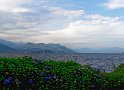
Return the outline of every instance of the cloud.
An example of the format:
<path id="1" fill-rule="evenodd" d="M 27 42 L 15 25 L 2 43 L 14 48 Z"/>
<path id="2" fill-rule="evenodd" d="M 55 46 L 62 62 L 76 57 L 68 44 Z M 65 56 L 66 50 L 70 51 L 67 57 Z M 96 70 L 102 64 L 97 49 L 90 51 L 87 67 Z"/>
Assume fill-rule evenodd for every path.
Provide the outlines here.
<path id="1" fill-rule="evenodd" d="M 121 18 L 117 16 L 118 17 L 111 17 L 105 16 L 98 14 L 94 14 L 92 15 L 86 15 L 85 17 L 89 20 L 91 20 L 89 21 L 93 24 L 110 24 L 119 20 Z"/>
<path id="2" fill-rule="evenodd" d="M 85 11 L 83 10 L 67 10 L 60 7 L 53 7 L 49 9 L 50 11 L 51 12 L 56 15 L 61 16 L 69 17 L 70 18 L 79 17 L 85 14 Z"/>
<path id="3" fill-rule="evenodd" d="M 122 21 L 120 21 L 119 17 L 110 17 L 99 15 L 93 14 L 95 15 L 88 15 L 88 19 L 84 20 L 79 20 L 74 22 L 70 22 L 69 26 L 65 29 L 57 31 L 49 32 L 52 33 L 52 34 L 47 37 L 46 35 L 45 37 L 49 38 L 47 39 L 53 42 L 64 43 L 87 43 L 89 44 L 82 47 L 97 47 L 104 46 L 104 45 L 108 47 L 110 46 L 111 47 L 115 45 L 115 46 L 119 46 L 121 44 L 118 44 L 114 41 L 117 40 L 118 43 L 122 43 L 122 42 L 124 38 L 124 25 L 123 27 L 124 22 Z M 119 41 L 117 39 L 120 38 Z M 120 46 L 123 47 L 123 45 Z"/>
<path id="4" fill-rule="evenodd" d="M 40 32 L 38 31 L 45 33 L 43 32 L 50 31 L 59 30 L 67 27 L 70 21 L 71 22 L 72 20 L 76 20 L 77 17 L 78 19 L 81 15 L 85 14 L 84 10 L 70 10 L 59 7 L 48 6 L 44 3 L 48 2 L 44 0 L 36 0 L 38 1 L 32 0 L 19 0 L 21 1 L 15 0 L 0 0 L 0 20 L 1 18 L 0 25 L 0 32 L 7 32 L 16 31 L 14 32 L 20 31 L 29 33 L 28 30 L 32 30 L 33 28 L 36 32 Z M 62 24 L 59 24 L 60 23 Z M 42 33 L 41 34 L 42 36 Z"/>
<path id="5" fill-rule="evenodd" d="M 28 40 L 26 38 L 28 37 L 40 35 L 45 35 L 50 34 L 44 31 L 40 30 L 40 28 L 38 28 L 40 18 L 39 20 L 39 18 L 42 16 L 38 15 L 40 16 L 37 15 L 41 13 L 37 12 L 33 12 L 36 10 L 33 11 L 34 8 L 26 6 L 28 5 L 26 4 L 31 4 L 31 0 L 19 0 L 21 1 L 15 0 L 0 0 L 0 38 L 10 40 L 18 41 L 22 40 L 24 41 Z"/>
<path id="6" fill-rule="evenodd" d="M 123 43 L 122 42 L 124 38 L 124 23 L 119 16 L 111 17 L 113 16 L 107 16 L 99 14 L 89 14 L 85 12 L 88 12 L 82 9 L 76 9 L 70 8 L 72 9 L 62 7 L 56 3 L 56 5 L 52 3 L 53 4 L 49 5 L 50 2 L 46 2 L 50 0 L 10 0 L 0 0 L 0 38 L 3 39 L 11 40 L 16 41 L 22 41 L 26 42 L 29 41 L 33 42 L 58 43 L 82 43 L 86 47 L 94 47 L 106 45 L 107 46 L 112 46 L 112 44 L 117 45 L 114 40 L 119 43 Z"/>
<path id="7" fill-rule="evenodd" d="M 0 0 L 0 10 L 6 12 L 15 12 L 13 13 L 17 12 L 15 13 L 20 12 L 25 12 L 30 11 L 26 8 L 21 7 L 21 5 L 22 5 L 29 2 L 31 0 L 10 0 L 12 1 L 8 0 Z"/>
<path id="8" fill-rule="evenodd" d="M 102 4 L 102 6 L 106 7 L 106 8 L 111 10 L 114 9 L 124 8 L 124 0 L 110 0 L 106 3 Z"/>

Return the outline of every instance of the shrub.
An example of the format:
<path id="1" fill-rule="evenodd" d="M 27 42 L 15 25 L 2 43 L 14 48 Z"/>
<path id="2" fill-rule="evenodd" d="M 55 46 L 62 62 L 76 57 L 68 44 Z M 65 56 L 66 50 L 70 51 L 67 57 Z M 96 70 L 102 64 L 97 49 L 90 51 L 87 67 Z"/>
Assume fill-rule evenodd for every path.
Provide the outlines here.
<path id="1" fill-rule="evenodd" d="M 39 63 L 33 63 L 36 62 L 31 59 L 33 58 L 28 57 L 25 57 L 21 58 L 0 58 L 0 90 L 6 90 L 4 89 L 11 90 L 11 89 L 18 90 L 30 90 L 28 89 L 35 90 L 64 90 L 62 89 L 71 90 L 107 90 L 124 89 L 124 66 L 123 64 L 118 67 L 114 72 L 108 73 L 103 73 L 101 72 L 96 70 L 88 65 L 82 66 L 79 64 L 73 61 L 66 61 L 68 62 L 60 61 L 46 61 Z"/>

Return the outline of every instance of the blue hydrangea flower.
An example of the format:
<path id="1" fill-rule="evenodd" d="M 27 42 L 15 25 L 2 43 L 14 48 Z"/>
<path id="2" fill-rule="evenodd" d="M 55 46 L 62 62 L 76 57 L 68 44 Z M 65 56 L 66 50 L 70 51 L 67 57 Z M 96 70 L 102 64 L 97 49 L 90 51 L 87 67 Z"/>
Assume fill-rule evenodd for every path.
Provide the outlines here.
<path id="1" fill-rule="evenodd" d="M 42 72 L 39 74 L 43 75 L 46 73 Z"/>
<path id="2" fill-rule="evenodd" d="M 45 80 L 46 82 L 49 81 L 49 77 L 45 77 Z"/>
<path id="3" fill-rule="evenodd" d="M 48 74 L 48 76 L 50 79 L 55 77 L 51 74 Z"/>
<path id="4" fill-rule="evenodd" d="M 14 79 L 12 77 L 8 77 L 9 82 L 10 81 Z"/>
<path id="5" fill-rule="evenodd" d="M 29 79 L 28 82 L 29 85 L 32 85 L 33 84 L 33 80 L 31 79 Z"/>
<path id="6" fill-rule="evenodd" d="M 34 74 L 34 76 L 37 76 L 37 74 Z"/>
<path id="7" fill-rule="evenodd" d="M 50 67 L 49 66 L 45 66 L 46 69 L 50 69 Z"/>
<path id="8" fill-rule="evenodd" d="M 4 85 L 10 85 L 10 83 L 11 83 L 9 79 L 5 79 L 4 81 Z"/>

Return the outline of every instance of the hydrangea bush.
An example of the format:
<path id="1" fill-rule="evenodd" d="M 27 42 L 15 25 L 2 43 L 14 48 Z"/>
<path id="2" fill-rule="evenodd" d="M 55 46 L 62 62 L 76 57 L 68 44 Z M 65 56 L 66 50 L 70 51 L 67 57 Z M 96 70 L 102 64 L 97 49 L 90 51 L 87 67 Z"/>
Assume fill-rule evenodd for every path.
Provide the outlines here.
<path id="1" fill-rule="evenodd" d="M 82 66 L 79 64 L 73 61 L 69 61 L 65 62 L 61 61 L 46 61 L 37 63 L 29 57 L 24 57 L 22 58 L 0 58 L 0 90 L 65 90 L 109 90 L 119 90 L 124 89 L 124 65 L 120 65 L 114 72 L 110 73 L 103 73 L 94 69 L 88 65 Z"/>

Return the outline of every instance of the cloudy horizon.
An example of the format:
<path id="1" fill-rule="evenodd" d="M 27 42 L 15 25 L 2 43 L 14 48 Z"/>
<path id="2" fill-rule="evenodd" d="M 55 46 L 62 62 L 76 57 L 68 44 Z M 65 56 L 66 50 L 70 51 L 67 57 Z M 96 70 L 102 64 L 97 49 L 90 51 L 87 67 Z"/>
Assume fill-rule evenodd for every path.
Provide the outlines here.
<path id="1" fill-rule="evenodd" d="M 88 0 L 37 0 L 0 0 L 0 39 L 3 39 L 18 42 L 29 42 L 50 43 L 61 43 L 68 46 L 77 48 L 78 47 L 82 48 L 85 47 L 93 48 L 100 47 L 120 47 L 124 48 L 124 11 L 123 13 L 124 5 L 124 1 L 120 0 L 92 0 L 94 1 Z"/>

